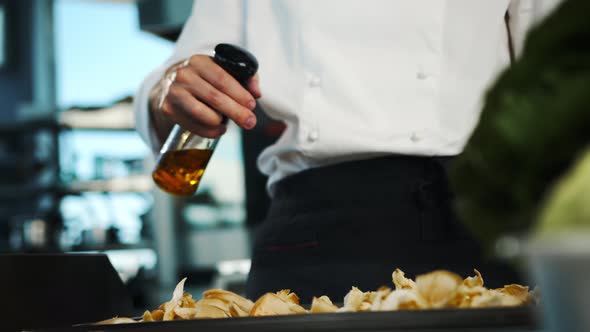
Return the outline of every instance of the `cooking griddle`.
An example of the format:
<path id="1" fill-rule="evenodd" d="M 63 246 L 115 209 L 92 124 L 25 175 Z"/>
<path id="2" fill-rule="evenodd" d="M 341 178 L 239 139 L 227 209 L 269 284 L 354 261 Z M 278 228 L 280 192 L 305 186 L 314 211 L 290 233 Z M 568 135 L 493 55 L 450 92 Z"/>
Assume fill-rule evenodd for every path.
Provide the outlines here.
<path id="1" fill-rule="evenodd" d="M 300 331 L 316 332 L 389 331 L 427 331 L 432 332 L 455 331 L 504 331 L 508 332 L 527 331 L 539 331 L 539 325 L 536 318 L 536 308 L 525 305 L 524 307 L 473 309 L 415 310 L 409 310 L 386 312 L 341 313 L 327 314 L 317 314 L 282 316 L 192 320 L 111 325 L 81 325 L 68 328 L 39 330 L 34 332 L 86 332 L 97 331 L 111 332 L 194 332 L 203 331 L 226 332 L 230 331 L 249 332 L 279 332 Z"/>

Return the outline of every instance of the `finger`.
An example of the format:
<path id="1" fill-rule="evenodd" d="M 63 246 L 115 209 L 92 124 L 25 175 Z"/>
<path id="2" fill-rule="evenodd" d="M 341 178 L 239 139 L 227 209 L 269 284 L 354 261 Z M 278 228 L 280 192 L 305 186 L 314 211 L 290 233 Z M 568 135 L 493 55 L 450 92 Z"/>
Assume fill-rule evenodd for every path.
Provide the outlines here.
<path id="1" fill-rule="evenodd" d="M 215 63 L 213 59 L 209 57 L 200 60 L 206 63 L 194 68 L 195 68 L 198 75 L 218 90 L 222 92 L 239 104 L 251 110 L 255 109 L 256 102 L 253 96 L 234 78 L 221 67 Z"/>
<path id="2" fill-rule="evenodd" d="M 192 133 L 202 137 L 214 139 L 219 137 L 223 135 L 227 130 L 227 125 L 223 124 L 219 126 L 215 127 L 209 127 L 198 124 L 199 123 L 189 122 L 186 127 L 179 123 L 184 130 L 188 130 Z M 190 121 L 188 117 L 186 119 Z"/>
<path id="3" fill-rule="evenodd" d="M 250 78 L 247 83 L 247 88 L 248 90 L 252 95 L 254 97 L 257 99 L 261 97 L 262 96 L 259 84 L 259 75 L 257 72 L 257 74 Z"/>
<path id="4" fill-rule="evenodd" d="M 217 127 L 222 124 L 223 119 L 220 114 L 198 100 L 183 86 L 175 82 L 175 83 L 170 86 L 165 102 L 169 102 L 170 108 L 166 110 L 171 118 L 175 120 L 180 120 L 176 118 L 182 116 L 182 119 L 185 123 L 189 121 L 207 127 Z"/>
<path id="5" fill-rule="evenodd" d="M 173 113 L 169 111 L 166 111 L 171 113 L 171 119 L 185 130 L 187 130 L 199 136 L 209 138 L 217 138 L 224 134 L 228 127 L 224 124 L 215 127 L 211 127 L 204 125 L 202 125 L 194 121 L 194 119 L 189 116 L 185 113 L 181 112 L 177 112 Z M 171 109 L 175 109 L 171 102 L 167 100 L 163 103 L 162 108 L 165 111 Z"/>
<path id="6" fill-rule="evenodd" d="M 256 123 L 256 118 L 253 112 L 237 102 L 213 86 L 198 75 L 186 73 L 186 80 L 191 82 L 188 84 L 183 84 L 182 86 L 198 99 L 206 104 L 216 111 L 226 116 L 235 122 L 241 127 L 245 129 L 250 129 L 254 127 Z"/>
<path id="7" fill-rule="evenodd" d="M 227 130 L 227 125 L 223 124 L 217 127 L 208 127 L 193 123 L 188 128 L 182 127 L 201 137 L 209 138 L 213 139 L 222 136 Z"/>

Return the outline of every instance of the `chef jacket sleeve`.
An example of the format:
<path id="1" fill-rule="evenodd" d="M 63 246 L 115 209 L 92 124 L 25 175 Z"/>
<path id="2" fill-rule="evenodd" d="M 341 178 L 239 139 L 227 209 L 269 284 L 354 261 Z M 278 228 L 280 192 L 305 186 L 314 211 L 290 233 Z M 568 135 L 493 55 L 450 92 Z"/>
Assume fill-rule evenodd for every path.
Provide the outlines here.
<path id="1" fill-rule="evenodd" d="M 159 140 L 151 123 L 148 107 L 150 92 L 161 79 L 170 66 L 196 54 L 207 54 L 212 55 L 215 45 L 222 42 L 243 45 L 243 1 L 231 0 L 195 0 L 190 17 L 186 22 L 178 39 L 171 57 L 147 76 L 140 86 L 136 94 L 134 103 L 135 121 L 136 129 L 142 138 L 154 152 L 157 152 L 163 143 Z"/>

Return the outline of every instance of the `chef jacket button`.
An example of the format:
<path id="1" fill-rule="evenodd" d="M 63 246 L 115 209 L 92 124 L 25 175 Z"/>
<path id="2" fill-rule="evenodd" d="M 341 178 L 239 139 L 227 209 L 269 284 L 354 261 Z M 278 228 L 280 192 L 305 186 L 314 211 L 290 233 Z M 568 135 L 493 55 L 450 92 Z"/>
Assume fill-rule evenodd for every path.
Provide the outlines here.
<path id="1" fill-rule="evenodd" d="M 415 132 L 413 132 L 410 137 L 410 140 L 415 143 L 420 141 L 423 138 L 421 137 Z"/>
<path id="2" fill-rule="evenodd" d="M 319 137 L 319 135 L 318 131 L 314 129 L 315 130 L 311 130 L 307 136 L 307 140 L 310 142 L 315 142 Z"/>
<path id="3" fill-rule="evenodd" d="M 421 80 L 425 80 L 428 76 L 427 74 L 421 71 L 416 74 L 417 79 Z"/>
<path id="4" fill-rule="evenodd" d="M 321 86 L 321 79 L 319 76 L 315 75 L 311 75 L 308 82 L 309 86 L 312 87 L 312 88 Z"/>

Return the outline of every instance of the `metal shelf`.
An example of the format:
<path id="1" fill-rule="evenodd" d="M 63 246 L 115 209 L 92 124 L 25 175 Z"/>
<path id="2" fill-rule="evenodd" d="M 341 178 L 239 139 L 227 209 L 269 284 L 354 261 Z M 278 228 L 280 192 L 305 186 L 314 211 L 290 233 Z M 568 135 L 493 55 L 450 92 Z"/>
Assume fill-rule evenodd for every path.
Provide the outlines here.
<path id="1" fill-rule="evenodd" d="M 125 99 L 110 106 L 105 107 L 73 108 L 60 112 L 58 116 L 58 122 L 61 127 L 69 129 L 102 130 L 135 130 L 134 119 L 133 106 L 130 100 Z"/>
<path id="2" fill-rule="evenodd" d="M 74 181 L 70 183 L 58 185 L 52 184 L 16 185 L 0 186 L 0 199 L 5 198 L 23 198 L 40 195 L 49 192 L 54 192 L 65 195 L 79 194 L 85 192 L 148 192 L 152 190 L 153 184 L 151 177 L 144 175 L 138 175 L 125 178 L 119 178 L 104 180 Z"/>
<path id="3" fill-rule="evenodd" d="M 119 178 L 104 180 L 74 181 L 63 186 L 65 192 L 69 193 L 96 192 L 149 192 L 153 187 L 153 182 L 150 176 L 144 175 L 137 175 L 124 178 Z"/>

